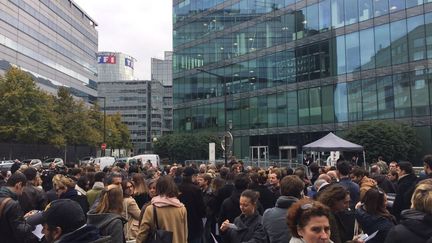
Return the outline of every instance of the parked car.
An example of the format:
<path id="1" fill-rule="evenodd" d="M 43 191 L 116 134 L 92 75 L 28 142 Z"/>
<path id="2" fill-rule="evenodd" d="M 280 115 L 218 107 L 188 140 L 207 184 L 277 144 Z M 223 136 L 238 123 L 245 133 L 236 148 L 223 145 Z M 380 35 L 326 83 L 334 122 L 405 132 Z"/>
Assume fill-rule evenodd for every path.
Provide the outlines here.
<path id="1" fill-rule="evenodd" d="M 12 160 L 6 160 L 4 161 L 0 161 L 0 170 L 3 171 L 10 171 L 11 168 L 14 163 L 14 161 Z"/>
<path id="2" fill-rule="evenodd" d="M 108 166 L 112 166 L 115 162 L 115 158 L 113 157 L 97 157 L 99 158 L 95 158 L 92 163 L 94 164 L 98 164 L 99 165 L 101 170 Z"/>
<path id="3" fill-rule="evenodd" d="M 93 162 L 94 158 L 93 156 L 86 156 L 88 157 L 84 157 L 79 160 L 79 164 L 81 165 L 85 165 Z"/>
<path id="4" fill-rule="evenodd" d="M 22 162 L 39 170 L 40 169 L 42 169 L 42 161 L 39 159 L 26 159 L 22 161 Z"/>
<path id="5" fill-rule="evenodd" d="M 56 166 L 64 166 L 64 162 L 63 159 L 59 158 L 49 158 L 45 160 L 44 160 L 42 164 L 42 167 L 45 168 L 49 168 L 50 164 L 54 162 Z"/>

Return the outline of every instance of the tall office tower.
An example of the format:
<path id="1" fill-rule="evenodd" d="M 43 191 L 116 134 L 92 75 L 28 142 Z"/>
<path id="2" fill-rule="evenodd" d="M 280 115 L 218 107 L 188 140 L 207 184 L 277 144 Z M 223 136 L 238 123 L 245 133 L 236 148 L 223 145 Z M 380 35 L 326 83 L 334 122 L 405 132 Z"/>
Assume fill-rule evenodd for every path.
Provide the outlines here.
<path id="1" fill-rule="evenodd" d="M 172 52 L 166 50 L 164 59 L 151 58 L 151 63 L 152 91 L 152 118 L 154 117 L 156 119 L 152 120 L 151 132 L 153 138 L 161 136 L 168 133 L 172 133 L 172 118 L 173 120 L 172 110 Z"/>
<path id="2" fill-rule="evenodd" d="M 118 80 L 114 81 L 98 81 L 98 91 L 99 97 L 104 97 L 105 100 L 98 100 L 102 110 L 104 106 L 103 102 L 105 101 L 105 107 L 107 115 L 119 113 L 121 116 L 122 122 L 126 124 L 130 132 L 133 149 L 133 154 L 140 154 L 151 150 L 150 117 L 151 119 L 150 111 L 151 87 L 150 85 L 151 81 L 141 80 Z M 107 131 L 107 137 L 109 137 L 109 131 Z"/>
<path id="3" fill-rule="evenodd" d="M 54 1 L 46 0 L 6 0 L 0 2 L 0 75 L 12 66 L 16 66 L 33 75 L 38 85 L 44 90 L 55 93 L 60 86 L 68 87 L 71 93 L 87 102 L 94 102 L 97 96 L 96 85 L 97 78 L 96 55 L 98 47 L 98 34 L 95 28 L 97 23 L 75 3 L 71 0 Z"/>
<path id="4" fill-rule="evenodd" d="M 167 51 L 166 50 L 164 59 L 160 59 L 154 58 L 151 59 L 151 79 L 160 81 L 164 86 L 172 86 L 172 53 L 171 51 Z"/>
<path id="5" fill-rule="evenodd" d="M 173 68 L 174 128 L 175 132 L 192 132 L 207 131 L 221 133 L 231 128 L 234 139 L 234 154 L 239 158 L 278 158 L 288 150 L 292 152 L 300 151 L 302 145 L 319 138 L 331 131 L 341 131 L 362 121 L 375 120 L 394 120 L 406 122 L 414 127 L 421 140 L 423 154 L 432 152 L 431 117 L 432 80 L 429 67 L 432 53 L 432 1 L 384 0 L 323 0 L 319 1 L 293 0 L 219 0 L 201 1 L 173 0 L 173 43 L 174 47 Z"/>

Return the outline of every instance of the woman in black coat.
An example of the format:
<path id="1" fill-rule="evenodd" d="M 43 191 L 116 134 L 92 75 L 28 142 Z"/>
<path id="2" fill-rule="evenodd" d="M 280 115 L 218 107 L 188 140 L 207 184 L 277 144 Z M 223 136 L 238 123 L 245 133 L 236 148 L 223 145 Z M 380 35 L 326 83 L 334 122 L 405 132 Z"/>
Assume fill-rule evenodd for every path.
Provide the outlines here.
<path id="1" fill-rule="evenodd" d="M 416 187 L 411 200 L 412 204 L 411 209 L 402 211 L 400 224 L 397 225 L 391 229 L 387 236 L 385 243 L 407 243 L 405 242 L 414 243 L 432 243 L 432 179 L 428 179 L 420 182 Z"/>
<path id="2" fill-rule="evenodd" d="M 265 243 L 267 239 L 262 223 L 262 217 L 257 211 L 256 207 L 259 196 L 257 192 L 250 190 L 246 190 L 241 194 L 240 201 L 240 205 L 241 215 L 234 219 L 234 223 L 230 223 L 228 219 L 224 221 L 220 228 L 225 243 L 236 243 L 240 242 L 257 243 Z"/>

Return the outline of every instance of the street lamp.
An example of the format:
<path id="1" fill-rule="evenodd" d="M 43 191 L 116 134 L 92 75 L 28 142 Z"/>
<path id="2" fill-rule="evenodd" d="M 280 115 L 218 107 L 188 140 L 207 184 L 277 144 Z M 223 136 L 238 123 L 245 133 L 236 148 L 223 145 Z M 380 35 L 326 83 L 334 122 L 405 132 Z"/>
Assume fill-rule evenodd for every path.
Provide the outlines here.
<path id="1" fill-rule="evenodd" d="M 107 143 L 106 142 L 106 97 L 102 96 L 100 96 L 97 98 L 103 99 L 103 112 L 104 116 L 103 123 L 103 144 Z M 105 152 L 106 148 L 102 150 L 102 156 L 105 156 Z"/>
<path id="2" fill-rule="evenodd" d="M 226 77 L 212 72 L 210 72 L 200 68 L 195 69 L 200 72 L 206 73 L 214 76 L 220 79 L 223 83 L 223 87 L 224 103 L 224 142 L 225 146 L 224 153 L 225 166 L 229 165 L 228 164 L 227 152 L 228 144 L 228 136 L 226 135 L 227 131 L 227 90 Z"/>

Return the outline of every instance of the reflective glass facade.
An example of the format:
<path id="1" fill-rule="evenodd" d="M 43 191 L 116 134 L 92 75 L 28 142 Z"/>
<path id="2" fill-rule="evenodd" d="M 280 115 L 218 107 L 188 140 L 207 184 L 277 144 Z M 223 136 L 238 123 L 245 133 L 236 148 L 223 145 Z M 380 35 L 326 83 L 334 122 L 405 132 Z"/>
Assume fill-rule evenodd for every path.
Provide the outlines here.
<path id="1" fill-rule="evenodd" d="M 432 70 L 429 64 L 432 53 L 432 0 L 323 0 L 319 1 L 303 0 L 240 0 L 225 1 L 173 0 L 174 30 L 173 83 L 174 115 L 174 130 L 179 132 L 202 131 L 223 132 L 225 128 L 224 83 L 226 83 L 227 97 L 226 116 L 231 121 L 234 138 L 234 154 L 241 158 L 250 157 L 250 146 L 269 146 L 269 158 L 278 158 L 279 146 L 294 145 L 299 147 L 329 132 L 342 130 L 360 121 L 383 119 L 394 119 L 412 124 L 425 144 L 431 144 L 431 126 Z M 422 149 L 421 153 L 430 152 L 430 146 Z"/>
<path id="2" fill-rule="evenodd" d="M 97 94 L 96 87 L 97 76 L 96 55 L 98 44 L 98 34 L 95 28 L 96 23 L 72 1 L 55 1 L 43 0 L 39 1 L 5 0 L 0 3 L 0 64 L 0 73 L 12 65 L 17 66 L 33 75 L 39 86 L 48 91 L 55 92 L 59 86 L 65 86 L 69 88 L 72 94 L 89 102 L 94 102 Z"/>

